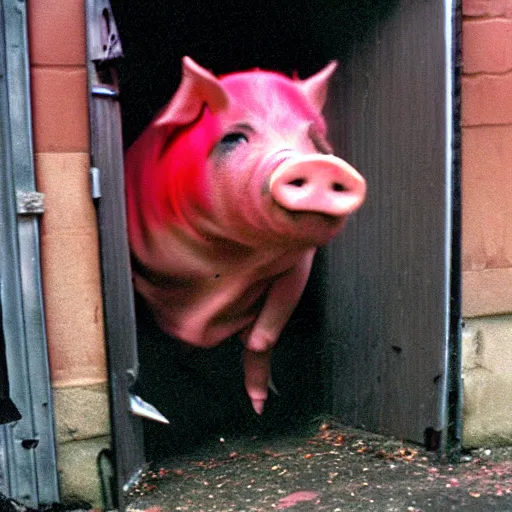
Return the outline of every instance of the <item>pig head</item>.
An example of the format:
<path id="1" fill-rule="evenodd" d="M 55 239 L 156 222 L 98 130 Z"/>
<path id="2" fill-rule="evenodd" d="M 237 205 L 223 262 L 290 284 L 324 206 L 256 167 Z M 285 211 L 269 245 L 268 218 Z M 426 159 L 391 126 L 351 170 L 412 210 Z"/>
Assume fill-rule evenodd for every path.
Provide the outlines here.
<path id="1" fill-rule="evenodd" d="M 334 156 L 326 139 L 326 125 L 321 113 L 326 98 L 329 79 L 336 68 L 335 61 L 306 80 L 291 79 L 278 73 L 256 70 L 234 73 L 218 78 L 185 56 L 181 83 L 175 95 L 128 150 L 125 159 L 128 222 L 135 288 L 147 303 L 161 329 L 187 343 L 201 347 L 214 347 L 237 332 L 244 344 L 245 385 L 255 411 L 262 414 L 268 391 L 272 350 L 299 300 L 307 282 L 316 248 L 329 242 L 342 228 L 348 216 L 359 208 L 365 197 L 366 183 L 359 173 L 345 161 Z"/>

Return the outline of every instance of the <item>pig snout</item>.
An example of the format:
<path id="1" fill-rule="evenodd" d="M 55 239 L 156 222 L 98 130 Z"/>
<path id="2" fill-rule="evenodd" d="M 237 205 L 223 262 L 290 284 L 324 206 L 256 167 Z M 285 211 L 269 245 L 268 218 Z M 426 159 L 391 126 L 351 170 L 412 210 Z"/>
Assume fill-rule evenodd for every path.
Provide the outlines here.
<path id="1" fill-rule="evenodd" d="M 271 174 L 269 185 L 270 193 L 275 202 L 287 210 L 295 212 L 319 213 L 336 217 L 348 215 L 357 210 L 363 203 L 366 192 L 366 183 L 364 179 L 353 167 L 343 160 L 332 155 L 317 154 L 307 155 L 296 154 L 282 160 Z"/>

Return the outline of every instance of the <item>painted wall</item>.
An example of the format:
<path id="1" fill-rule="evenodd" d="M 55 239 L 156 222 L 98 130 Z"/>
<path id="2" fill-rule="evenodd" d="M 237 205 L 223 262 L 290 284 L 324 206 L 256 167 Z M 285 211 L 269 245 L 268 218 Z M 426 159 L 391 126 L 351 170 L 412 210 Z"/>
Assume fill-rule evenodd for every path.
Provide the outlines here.
<path id="1" fill-rule="evenodd" d="M 512 186 L 512 0 L 463 0 L 462 149 L 463 201 L 463 314 L 466 326 L 463 333 L 464 399 L 464 444 L 471 446 L 487 443 L 512 444 Z"/>
<path id="2" fill-rule="evenodd" d="M 41 221 L 41 236 L 43 289 L 58 442 L 59 469 L 63 497 L 78 497 L 99 503 L 99 491 L 95 459 L 98 451 L 109 444 L 108 402 L 98 244 L 95 210 L 91 198 L 89 172 L 89 134 L 84 3 L 80 0 L 38 0 L 28 4 L 31 86 L 36 178 L 39 190 L 45 193 L 45 211 Z"/>

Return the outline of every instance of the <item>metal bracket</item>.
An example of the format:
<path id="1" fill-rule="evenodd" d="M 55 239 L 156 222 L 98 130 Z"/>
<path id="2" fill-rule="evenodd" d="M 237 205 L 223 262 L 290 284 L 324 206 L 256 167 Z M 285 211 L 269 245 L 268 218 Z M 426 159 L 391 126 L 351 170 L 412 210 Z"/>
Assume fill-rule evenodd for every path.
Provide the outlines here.
<path id="1" fill-rule="evenodd" d="M 119 33 L 115 22 L 110 4 L 108 0 L 91 0 L 91 6 L 89 11 L 90 15 L 89 24 L 89 54 L 91 59 L 97 63 L 102 63 L 122 57 L 123 55 Z"/>
<path id="2" fill-rule="evenodd" d="M 18 190 L 16 194 L 17 202 L 17 213 L 21 215 L 29 215 L 40 214 L 44 213 L 44 200 L 45 194 L 40 192 L 30 191 L 31 192 L 21 191 Z"/>

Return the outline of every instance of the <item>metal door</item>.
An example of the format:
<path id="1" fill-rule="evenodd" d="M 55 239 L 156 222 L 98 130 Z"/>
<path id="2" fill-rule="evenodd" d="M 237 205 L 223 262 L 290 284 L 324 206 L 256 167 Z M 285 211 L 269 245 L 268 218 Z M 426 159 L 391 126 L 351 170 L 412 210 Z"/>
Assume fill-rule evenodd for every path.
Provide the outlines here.
<path id="1" fill-rule="evenodd" d="M 326 303 L 326 338 L 332 383 L 331 411 L 346 423 L 426 444 L 431 449 L 445 448 L 458 442 L 458 429 L 460 376 L 458 343 L 460 323 L 460 295 L 458 175 L 454 117 L 456 36 L 457 8 L 450 0 L 402 0 L 389 16 L 381 20 L 367 37 L 353 47 L 345 60 L 330 111 L 336 148 L 366 176 L 369 192 L 366 203 L 345 232 L 328 250 L 328 280 Z"/>
<path id="2" fill-rule="evenodd" d="M 116 75 L 116 60 L 122 56 L 121 43 L 108 0 L 88 0 L 86 4 L 91 128 L 92 191 L 97 207 L 101 247 L 101 256 L 105 326 L 110 384 L 112 433 L 114 461 L 117 487 L 114 492 L 118 499 L 117 507 L 124 511 L 123 492 L 136 478 L 144 462 L 143 441 L 140 420 L 130 413 L 130 399 L 129 390 L 136 380 L 138 371 L 134 306 L 124 204 L 123 148 L 122 142 L 120 109 L 118 102 L 119 94 Z"/>

